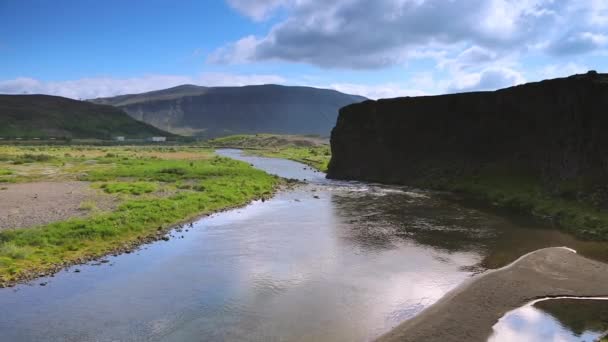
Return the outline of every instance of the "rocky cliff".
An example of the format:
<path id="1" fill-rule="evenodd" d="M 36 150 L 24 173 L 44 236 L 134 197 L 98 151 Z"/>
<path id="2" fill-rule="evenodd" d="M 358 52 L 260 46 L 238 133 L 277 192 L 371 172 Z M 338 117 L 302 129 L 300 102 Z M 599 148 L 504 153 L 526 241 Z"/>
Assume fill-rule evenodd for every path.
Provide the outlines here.
<path id="1" fill-rule="evenodd" d="M 606 174 L 608 166 L 608 75 L 592 73 L 522 85 L 496 91 L 368 101 L 343 108 L 331 136 L 332 158 L 329 168 L 329 178 L 369 180 L 392 183 L 406 183 L 438 173 L 446 175 L 471 172 L 488 163 L 513 163 L 547 179 L 570 179 L 589 174 Z"/>

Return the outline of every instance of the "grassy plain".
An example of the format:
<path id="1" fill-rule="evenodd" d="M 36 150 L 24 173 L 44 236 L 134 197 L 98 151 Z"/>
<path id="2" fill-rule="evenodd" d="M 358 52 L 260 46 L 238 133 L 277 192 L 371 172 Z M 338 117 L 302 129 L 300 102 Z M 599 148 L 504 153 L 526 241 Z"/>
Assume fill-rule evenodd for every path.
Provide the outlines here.
<path id="1" fill-rule="evenodd" d="M 202 148 L 174 147 L 167 148 L 151 147 L 0 147 L 0 182 L 13 183 L 43 181 L 86 181 L 99 191 L 118 195 L 119 204 L 115 210 L 107 212 L 95 211 L 95 203 L 81 203 L 82 210 L 91 210 L 91 215 L 24 229 L 11 229 L 0 231 L 0 286 L 31 278 L 54 271 L 63 266 L 88 260 L 117 251 L 129 249 L 141 242 L 162 237 L 170 227 L 193 218 L 231 207 L 243 205 L 256 198 L 269 197 L 282 181 L 242 162 L 216 156 L 210 150 Z"/>

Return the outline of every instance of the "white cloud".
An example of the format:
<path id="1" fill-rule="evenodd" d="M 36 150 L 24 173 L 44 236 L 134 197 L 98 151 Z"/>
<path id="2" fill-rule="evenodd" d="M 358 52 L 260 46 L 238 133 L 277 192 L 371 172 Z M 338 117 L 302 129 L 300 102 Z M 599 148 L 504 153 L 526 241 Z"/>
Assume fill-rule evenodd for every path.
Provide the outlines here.
<path id="1" fill-rule="evenodd" d="M 267 14 L 283 6 L 287 12 L 287 18 L 275 25 L 266 35 L 259 37 L 249 36 L 217 50 L 208 61 L 219 63 L 239 63 L 266 60 L 279 60 L 311 64 L 327 68 L 371 69 L 399 64 L 431 46 L 441 46 L 448 50 L 455 47 L 473 48 L 493 57 L 518 51 L 523 51 L 544 41 L 559 42 L 566 28 L 597 44 L 602 39 L 592 26 L 602 24 L 607 19 L 605 0 L 593 0 L 582 2 L 575 0 L 479 0 L 457 1 L 435 0 L 379 0 L 375 1 L 351 0 L 337 2 L 317 0 L 254 1 L 238 8 L 244 12 L 251 6 L 251 17 L 261 17 L 255 13 Z"/>
<path id="2" fill-rule="evenodd" d="M 344 93 L 361 95 L 371 99 L 390 98 L 408 96 L 418 96 L 429 95 L 425 91 L 417 89 L 410 89 L 398 84 L 390 83 L 373 85 L 369 85 L 348 83 L 335 83 L 323 87 L 326 88 L 333 89 Z"/>
<path id="3" fill-rule="evenodd" d="M 596 32 L 570 32 L 560 39 L 548 44 L 547 49 L 551 53 L 559 55 L 566 55 L 579 54 L 600 49 L 607 46 L 608 42 L 608 35 Z"/>
<path id="4" fill-rule="evenodd" d="M 257 21 L 262 21 L 266 19 L 277 9 L 282 6 L 286 6 L 285 5 L 290 2 L 286 0 L 227 0 L 228 4 L 235 9 L 241 13 Z"/>
<path id="5" fill-rule="evenodd" d="M 245 63 L 253 59 L 254 57 L 256 46 L 260 43 L 254 36 L 247 36 L 233 43 L 231 43 L 223 47 L 217 49 L 210 54 L 207 59 L 209 63 Z"/>
<path id="6" fill-rule="evenodd" d="M 167 88 L 184 84 L 194 84 L 208 86 L 233 86 L 275 83 L 286 83 L 285 79 L 277 75 L 210 73 L 204 73 L 196 77 L 173 75 L 151 75 L 140 77 L 122 79 L 106 77 L 61 81 L 42 81 L 31 78 L 22 78 L 0 81 L 0 93 L 9 94 L 47 94 L 79 99 L 85 99 L 143 92 Z"/>
<path id="7" fill-rule="evenodd" d="M 569 62 L 564 64 L 551 64 L 546 66 L 541 69 L 538 78 L 543 79 L 549 79 L 570 76 L 576 74 L 581 74 L 585 73 L 591 69 L 584 65 L 572 62 Z"/>
<path id="8" fill-rule="evenodd" d="M 242 74 L 220 73 L 204 73 L 193 83 L 206 86 L 240 86 L 249 85 L 272 84 L 283 84 L 288 83 L 286 79 L 280 76 L 276 75 L 252 74 Z"/>
<path id="9" fill-rule="evenodd" d="M 491 67 L 478 72 L 458 75 L 448 87 L 448 92 L 458 92 L 477 91 L 494 90 L 524 83 L 527 81 L 521 73 L 513 69 L 506 67 Z"/>

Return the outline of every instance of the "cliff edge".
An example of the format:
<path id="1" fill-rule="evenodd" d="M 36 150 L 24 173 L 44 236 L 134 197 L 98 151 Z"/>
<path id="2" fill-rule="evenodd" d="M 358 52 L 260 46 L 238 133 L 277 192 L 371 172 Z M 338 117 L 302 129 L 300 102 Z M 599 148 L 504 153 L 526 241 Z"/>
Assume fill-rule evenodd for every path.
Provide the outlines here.
<path id="1" fill-rule="evenodd" d="M 605 210 L 608 202 L 608 133 L 608 75 L 591 71 L 585 74 L 527 84 L 490 92 L 463 93 L 437 96 L 411 97 L 362 102 L 342 108 L 331 136 L 332 157 L 328 171 L 328 178 L 372 181 L 423 186 L 431 188 L 467 192 L 506 206 L 510 206 L 547 218 L 563 226 L 577 226 L 576 231 L 590 237 L 608 238 L 608 217 Z"/>

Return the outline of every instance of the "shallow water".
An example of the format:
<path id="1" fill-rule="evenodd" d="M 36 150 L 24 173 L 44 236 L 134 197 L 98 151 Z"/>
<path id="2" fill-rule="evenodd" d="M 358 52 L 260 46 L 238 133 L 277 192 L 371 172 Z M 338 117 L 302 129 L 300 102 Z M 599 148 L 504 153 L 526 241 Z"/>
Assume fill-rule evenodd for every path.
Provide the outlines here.
<path id="1" fill-rule="evenodd" d="M 326 180 L 323 174 L 291 161 L 245 156 L 235 150 L 221 150 L 220 154 L 243 160 L 269 172 L 288 178 L 306 179 L 308 183 L 293 190 L 283 191 L 267 202 L 255 202 L 244 208 L 221 213 L 196 221 L 189 230 L 172 234 L 177 238 L 148 245 L 136 253 L 107 258 L 107 264 L 73 267 L 52 277 L 14 288 L 0 290 L 0 307 L 10 309 L 0 311 L 0 336 L 2 341 L 129 341 L 136 340 L 169 341 L 214 341 L 233 340 L 256 341 L 369 341 L 416 314 L 476 272 L 505 265 L 525 253 L 543 247 L 575 244 L 577 249 L 596 245 L 579 242 L 567 235 L 468 207 L 438 194 L 408 188 Z"/>
<path id="2" fill-rule="evenodd" d="M 608 328 L 608 300 L 576 299 L 550 299 L 521 307 L 506 314 L 493 328 L 494 331 L 488 342 L 509 342 L 513 341 L 526 342 L 546 341 L 575 342 L 595 342 Z"/>

